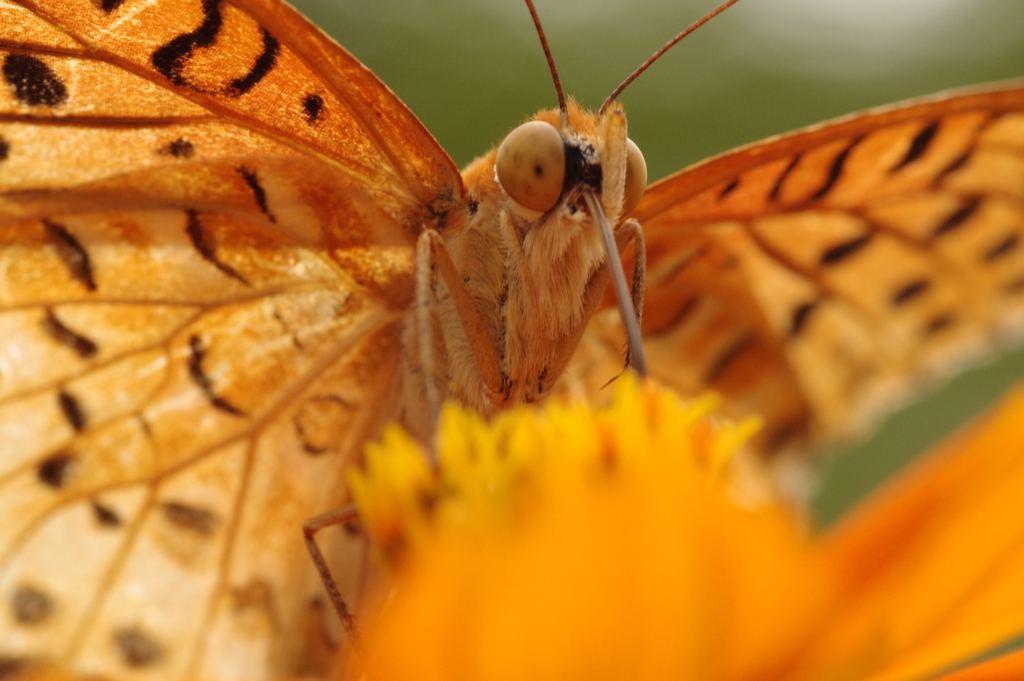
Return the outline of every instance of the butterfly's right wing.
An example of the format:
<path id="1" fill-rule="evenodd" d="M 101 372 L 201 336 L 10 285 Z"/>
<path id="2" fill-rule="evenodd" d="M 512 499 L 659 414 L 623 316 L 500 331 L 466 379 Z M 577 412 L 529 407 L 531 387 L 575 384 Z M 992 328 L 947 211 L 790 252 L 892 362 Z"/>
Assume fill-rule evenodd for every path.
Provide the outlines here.
<path id="1" fill-rule="evenodd" d="M 726 153 L 653 184 L 634 213 L 647 234 L 648 266 L 643 331 L 652 374 L 688 395 L 711 389 L 723 394 L 735 414 L 761 413 L 767 422 L 756 443 L 770 457 L 786 452 L 804 456 L 808 448 L 856 432 L 929 379 L 949 373 L 991 348 L 1024 321 L 1024 86 L 1016 85 L 948 94 L 847 117 Z M 599 318 L 592 329 L 611 339 L 607 319 Z"/>
<path id="2" fill-rule="evenodd" d="M 395 409 L 402 315 L 412 296 L 413 246 L 418 229 L 436 222 L 463 191 L 457 169 L 410 112 L 372 74 L 285 4 L 271 0 L 126 2 L 119 0 L 0 0 L 0 673 L 41 662 L 107 678 L 253 679 L 321 672 L 332 663 L 340 635 L 302 540 L 302 521 L 345 502 L 344 468 L 360 455 L 363 443 Z M 357 539 L 334 551 L 344 591 L 350 594 L 363 556 Z"/>

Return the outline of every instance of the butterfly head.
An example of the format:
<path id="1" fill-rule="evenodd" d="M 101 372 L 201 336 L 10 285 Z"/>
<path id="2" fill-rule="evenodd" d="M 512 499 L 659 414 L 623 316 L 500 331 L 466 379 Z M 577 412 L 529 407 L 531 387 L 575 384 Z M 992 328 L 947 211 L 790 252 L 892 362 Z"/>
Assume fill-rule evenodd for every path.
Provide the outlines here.
<path id="1" fill-rule="evenodd" d="M 601 114 L 588 113 L 571 101 L 566 125 L 561 125 L 561 113 L 557 110 L 540 112 L 535 118 L 511 131 L 498 147 L 495 159 L 495 176 L 513 209 L 532 223 L 562 208 L 574 212 L 583 205 L 583 192 L 591 192 L 599 197 L 604 211 L 613 225 L 639 203 L 646 185 L 647 173 L 644 158 L 636 144 L 627 138 L 625 116 L 621 109 L 613 108 Z"/>

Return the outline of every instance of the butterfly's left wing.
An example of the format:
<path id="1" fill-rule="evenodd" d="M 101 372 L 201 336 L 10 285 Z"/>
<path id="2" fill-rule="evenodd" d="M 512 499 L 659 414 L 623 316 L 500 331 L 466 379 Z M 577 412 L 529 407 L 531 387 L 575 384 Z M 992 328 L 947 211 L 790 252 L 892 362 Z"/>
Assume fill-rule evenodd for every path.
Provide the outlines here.
<path id="1" fill-rule="evenodd" d="M 805 457 L 808 448 L 856 432 L 928 379 L 951 371 L 994 346 L 997 340 L 1024 320 L 1024 88 L 1019 83 L 996 88 L 947 94 L 848 117 L 745 147 L 697 165 L 650 186 L 635 213 L 647 235 L 648 269 L 643 331 L 652 374 L 688 395 L 711 389 L 722 393 L 735 414 L 761 413 L 767 423 L 755 442 L 770 458 L 786 452 Z M 598 357 L 593 336 L 583 345 L 581 359 Z M 606 319 L 598 319 L 591 330 L 610 338 Z"/>
<path id="2" fill-rule="evenodd" d="M 262 678 L 322 671 L 338 633 L 301 539 L 302 521 L 345 502 L 343 470 L 395 406 L 402 315 L 412 295 L 413 243 L 423 225 L 437 226 L 464 191 L 456 168 L 415 118 L 370 72 L 286 5 L 268 0 L 0 0 L 0 519 L 0 672 L 41 661 L 108 678 Z M 359 542 L 339 542 L 338 557 L 351 565 L 362 558 Z M 343 586 L 351 592 L 354 574 L 342 570 Z"/>

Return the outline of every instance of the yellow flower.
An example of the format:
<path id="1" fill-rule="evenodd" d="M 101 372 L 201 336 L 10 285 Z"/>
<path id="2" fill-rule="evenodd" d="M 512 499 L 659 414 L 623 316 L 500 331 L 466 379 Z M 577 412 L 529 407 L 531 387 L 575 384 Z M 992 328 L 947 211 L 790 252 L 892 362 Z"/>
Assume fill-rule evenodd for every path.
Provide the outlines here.
<path id="1" fill-rule="evenodd" d="M 541 411 L 517 410 L 487 424 L 457 409 L 447 408 L 442 421 L 436 474 L 409 440 L 392 431 L 388 445 L 370 452 L 367 473 L 352 480 L 356 499 L 394 577 L 386 607 L 374 623 L 364 653 L 367 677 L 373 681 L 673 680 L 866 679 L 881 681 L 937 678 L 1024 632 L 1024 393 L 1012 398 L 988 424 L 917 466 L 829 533 L 813 534 L 798 512 L 756 484 L 743 455 L 730 456 L 757 425 L 717 423 L 708 401 L 685 405 L 667 392 L 622 379 L 612 408 L 597 411 L 556 402 Z M 956 681 L 1024 677 L 1024 655 L 958 672 Z"/>

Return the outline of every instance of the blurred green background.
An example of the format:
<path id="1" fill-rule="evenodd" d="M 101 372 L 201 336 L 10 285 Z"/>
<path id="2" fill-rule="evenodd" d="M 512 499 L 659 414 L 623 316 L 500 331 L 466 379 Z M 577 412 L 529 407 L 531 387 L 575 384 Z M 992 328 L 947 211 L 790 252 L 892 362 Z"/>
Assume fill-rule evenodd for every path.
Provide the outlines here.
<path id="1" fill-rule="evenodd" d="M 643 151 L 653 180 L 731 147 L 857 110 L 960 86 L 1024 76 L 1024 3 L 1020 0 L 743 0 L 674 48 L 620 97 L 629 116 L 630 135 Z M 525 4 L 520 0 L 292 0 L 305 13 L 368 66 L 417 114 L 460 167 L 482 153 L 528 115 L 557 104 L 544 59 Z M 535 0 L 567 93 L 594 107 L 628 74 L 665 41 L 714 6 L 714 0 Z M 816 505 L 817 516 L 826 523 L 905 462 L 992 402 L 1017 377 L 1024 376 L 1024 351 L 1003 353 L 997 362 L 967 373 L 886 422 L 875 437 L 833 458 Z"/>

